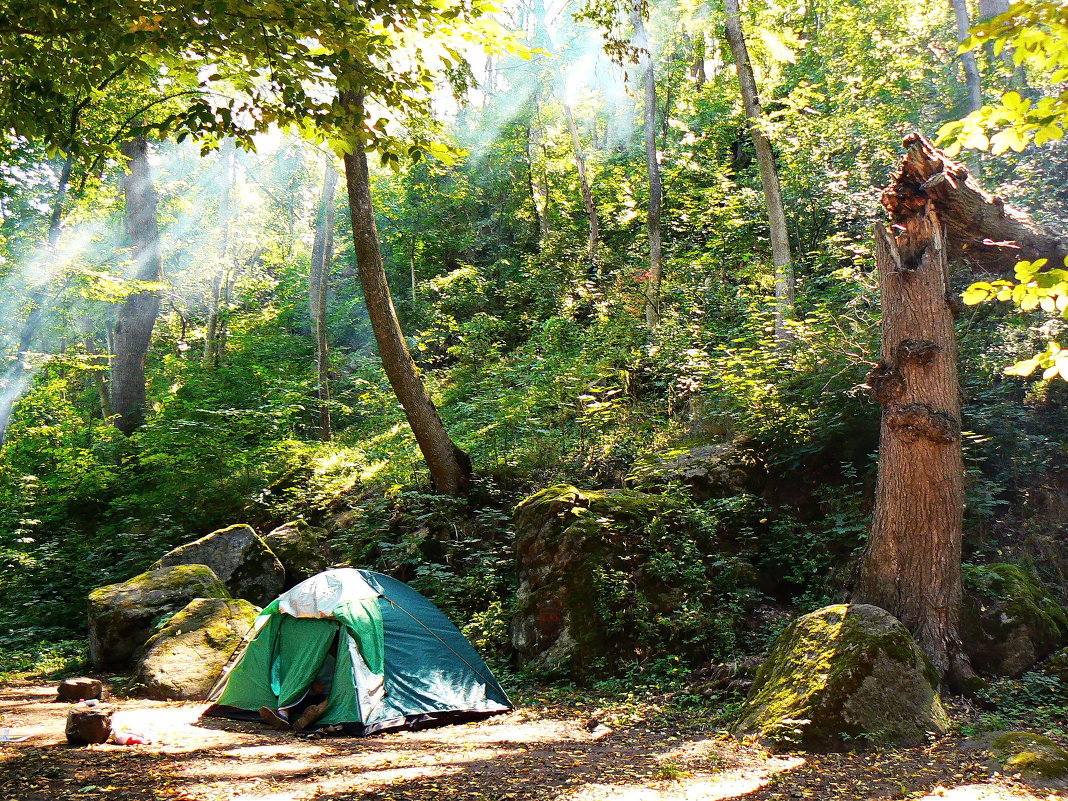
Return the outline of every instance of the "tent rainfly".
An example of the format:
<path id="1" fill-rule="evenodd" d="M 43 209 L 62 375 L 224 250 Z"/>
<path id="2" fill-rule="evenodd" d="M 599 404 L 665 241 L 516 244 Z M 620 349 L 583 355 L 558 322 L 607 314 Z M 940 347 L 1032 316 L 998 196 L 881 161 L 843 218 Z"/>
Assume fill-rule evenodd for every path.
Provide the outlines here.
<path id="1" fill-rule="evenodd" d="M 347 568 L 321 572 L 282 594 L 257 617 L 247 645 L 212 693 L 206 715 L 257 720 L 260 707 L 286 708 L 299 704 L 330 655 L 336 654 L 327 707 L 315 726 L 341 726 L 346 733 L 362 736 L 393 729 L 412 729 L 475 720 L 510 710 L 512 705 L 492 673 L 458 629 L 425 597 L 396 579 L 370 571 Z"/>

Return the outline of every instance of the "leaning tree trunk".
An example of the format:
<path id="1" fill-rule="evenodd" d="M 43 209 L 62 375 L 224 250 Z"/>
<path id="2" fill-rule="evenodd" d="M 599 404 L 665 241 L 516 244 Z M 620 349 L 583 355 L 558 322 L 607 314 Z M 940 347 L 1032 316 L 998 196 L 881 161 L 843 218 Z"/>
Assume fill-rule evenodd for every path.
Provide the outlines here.
<path id="1" fill-rule="evenodd" d="M 968 92 L 969 112 L 977 111 L 983 106 L 980 72 L 974 52 L 969 51 L 961 54 L 960 56 Z M 971 24 L 966 0 L 951 0 L 955 17 L 958 42 L 962 42 L 968 37 Z"/>
<path id="2" fill-rule="evenodd" d="M 115 427 L 127 437 L 143 424 L 147 400 L 145 366 L 153 329 L 161 306 L 159 292 L 153 289 L 133 292 L 123 303 L 114 330 L 114 345 L 110 383 L 111 405 Z M 141 137 L 122 144 L 122 152 L 129 160 L 128 171 L 123 181 L 126 213 L 126 228 L 135 264 L 133 279 L 137 281 L 159 283 L 163 278 L 157 215 L 157 198 L 148 161 L 148 141 Z"/>
<path id="3" fill-rule="evenodd" d="M 326 324 L 327 278 L 333 254 L 333 235 L 335 216 L 335 191 L 337 176 L 332 160 L 333 156 L 328 155 L 318 224 L 315 233 L 309 277 L 309 303 L 316 343 L 316 357 L 318 380 L 320 437 L 325 443 L 332 438 L 332 426 L 330 408 L 329 360 L 329 347 Z"/>
<path id="4" fill-rule="evenodd" d="M 780 184 L 771 144 L 759 126 L 763 113 L 741 23 L 738 0 L 725 0 L 727 16 L 726 25 L 727 38 L 735 64 L 745 111 L 748 119 L 767 207 L 775 278 L 775 339 L 781 344 L 790 338 L 784 322 L 793 314 L 795 292 L 792 257 Z"/>
<path id="5" fill-rule="evenodd" d="M 642 2 L 635 2 L 631 14 L 634 31 L 634 43 L 641 53 L 639 62 L 643 72 L 644 120 L 643 125 L 649 192 L 647 215 L 647 226 L 649 242 L 649 268 L 646 281 L 646 300 L 645 313 L 647 326 L 653 331 L 660 323 L 661 288 L 663 273 L 662 233 L 661 223 L 662 187 L 656 140 L 656 123 L 657 101 L 655 68 L 649 40 L 644 26 Z"/>
<path id="6" fill-rule="evenodd" d="M 452 441 L 409 353 L 388 287 L 374 216 L 366 154 L 362 142 L 357 138 L 355 152 L 344 156 L 344 162 L 357 267 L 371 324 L 386 374 L 401 405 L 428 466 L 433 487 L 439 493 L 465 497 L 470 490 L 471 464 L 468 455 Z M 363 116 L 362 97 L 345 100 L 352 107 L 359 121 Z"/>
<path id="7" fill-rule="evenodd" d="M 875 228 L 876 258 L 882 301 L 882 359 L 869 376 L 874 398 L 883 406 L 875 513 L 854 600 L 881 606 L 899 618 L 914 634 L 940 674 L 957 683 L 969 672 L 957 630 L 961 599 L 961 546 L 964 493 L 956 339 L 948 278 L 948 253 L 944 226 L 930 207 L 921 209 L 904 222 L 904 230 L 895 237 L 881 223 Z"/>

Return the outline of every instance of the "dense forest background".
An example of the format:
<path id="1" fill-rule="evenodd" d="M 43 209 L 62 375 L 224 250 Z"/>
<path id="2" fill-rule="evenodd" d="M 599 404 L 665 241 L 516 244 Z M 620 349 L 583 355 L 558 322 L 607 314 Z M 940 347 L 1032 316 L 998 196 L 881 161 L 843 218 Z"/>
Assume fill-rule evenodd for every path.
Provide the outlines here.
<path id="1" fill-rule="evenodd" d="M 608 565 L 597 578 L 598 614 L 628 636 L 628 650 L 593 665 L 595 672 L 667 673 L 761 649 L 790 616 L 841 598 L 864 544 L 873 502 L 879 411 L 863 385 L 877 357 L 880 314 L 870 228 L 908 132 L 930 134 L 975 108 L 957 51 L 958 27 L 950 3 L 751 2 L 741 15 L 783 196 L 796 299 L 784 315 L 757 156 L 718 4 L 664 0 L 638 16 L 647 51 L 618 44 L 635 33 L 626 19 L 607 27 L 597 8 L 537 0 L 507 5 L 497 18 L 532 48 L 453 62 L 428 113 L 389 116 L 391 135 L 436 141 L 427 158 L 372 165 L 372 191 L 389 284 L 407 343 L 452 438 L 472 459 L 475 480 L 467 499 L 437 493 L 379 359 L 359 280 L 344 189 L 323 193 L 339 165 L 329 149 L 281 129 L 235 145 L 225 137 L 150 142 L 162 255 L 162 281 L 139 279 L 123 212 L 123 159 L 109 157 L 71 167 L 63 155 L 16 135 L 0 139 L 0 344 L 8 362 L 0 411 L 11 410 L 0 453 L 0 642 L 5 668 L 82 659 L 86 593 L 140 572 L 171 547 L 226 525 L 248 522 L 261 531 L 298 517 L 327 530 L 333 559 L 402 577 L 438 603 L 497 667 L 514 666 L 517 503 L 548 486 L 655 489 L 661 505 L 602 517 L 662 559 L 646 565 L 673 577 L 678 612 L 669 623 L 643 599 L 625 565 Z M 1063 590 L 1066 454 L 1063 384 L 1007 377 L 1003 368 L 1041 350 L 1064 323 L 1001 304 L 981 304 L 959 315 L 967 501 L 964 551 L 966 584 L 987 588 L 1004 578 L 1003 562 Z M 967 150 L 964 157 L 988 189 L 1050 224 L 1066 219 L 1067 150 L 1054 143 L 994 155 Z M 128 299 L 148 291 L 162 299 L 147 356 L 147 415 L 130 436 L 116 428 L 108 402 L 117 320 Z M 985 47 L 973 51 L 984 97 L 1043 92 L 1041 81 Z M 662 286 L 650 328 L 650 140 L 662 190 Z M 103 138 L 131 112 L 118 89 L 103 94 L 86 124 Z M 322 286 L 329 398 L 320 393 L 316 287 Z M 686 456 L 701 448 L 705 458 L 695 474 Z M 961 291 L 976 278 L 962 272 L 953 279 Z"/>

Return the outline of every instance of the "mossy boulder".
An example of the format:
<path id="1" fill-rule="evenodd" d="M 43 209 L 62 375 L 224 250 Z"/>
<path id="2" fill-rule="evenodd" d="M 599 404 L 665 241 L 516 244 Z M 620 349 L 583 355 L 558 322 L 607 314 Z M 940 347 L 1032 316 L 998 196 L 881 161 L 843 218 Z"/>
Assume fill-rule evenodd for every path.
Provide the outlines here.
<path id="1" fill-rule="evenodd" d="M 627 478 L 628 485 L 640 490 L 657 490 L 672 484 L 687 486 L 694 497 L 699 500 L 731 496 L 754 490 L 763 471 L 747 440 L 743 438 L 729 443 L 685 443 L 638 459 Z"/>
<path id="2" fill-rule="evenodd" d="M 798 618 L 781 633 L 758 672 L 733 732 L 738 736 L 756 736 L 773 747 L 835 748 L 860 742 L 914 744 L 924 741 L 929 732 L 942 733 L 950 723 L 938 695 L 938 675 L 905 626 L 883 609 L 866 604 L 841 604 L 829 606 Z"/>
<path id="3" fill-rule="evenodd" d="M 161 621 L 183 608 L 194 598 L 230 598 L 227 589 L 211 569 L 205 565 L 195 564 L 166 567 L 146 572 L 124 582 L 94 589 L 89 596 L 89 643 L 92 662 L 98 670 L 116 670 L 128 667 Z"/>
<path id="4" fill-rule="evenodd" d="M 162 557 L 153 567 L 166 567 L 176 565 L 201 564 L 210 567 L 226 586 L 233 596 L 247 600 L 259 606 L 265 606 L 282 592 L 285 581 L 285 570 L 278 558 L 249 525 L 235 525 L 214 532 L 174 549 Z"/>
<path id="5" fill-rule="evenodd" d="M 537 669 L 585 678 L 614 669 L 617 664 L 670 649 L 674 654 L 706 647 L 710 639 L 730 625 L 732 616 L 718 609 L 713 586 L 730 586 L 731 598 L 743 601 L 751 576 L 740 561 L 723 560 L 688 524 L 682 509 L 670 498 L 631 490 L 581 490 L 568 484 L 542 489 L 519 504 L 515 513 L 519 575 L 517 610 L 512 627 L 512 642 L 527 663 Z"/>
<path id="6" fill-rule="evenodd" d="M 197 598 L 168 620 L 168 624 L 147 642 L 134 674 L 133 683 L 145 697 L 160 700 L 204 701 L 222 674 L 225 666 L 251 628 L 258 613 L 257 607 L 242 599 L 234 600 Z"/>
<path id="7" fill-rule="evenodd" d="M 288 522 L 273 530 L 264 537 L 264 542 L 280 561 L 284 568 L 284 588 L 289 589 L 305 579 L 324 571 L 329 567 L 330 561 L 327 555 L 326 532 L 322 529 L 313 527 L 303 520 Z"/>
<path id="8" fill-rule="evenodd" d="M 1038 662 L 1068 642 L 1068 614 L 1032 572 L 1018 565 L 1000 563 L 990 565 L 966 566 L 964 573 L 966 595 L 961 620 L 961 636 L 972 665 L 980 673 L 1017 678 Z"/>
<path id="9" fill-rule="evenodd" d="M 1010 731 L 989 733 L 969 742 L 971 748 L 987 752 L 993 761 L 993 767 L 1010 776 L 1017 776 L 1031 784 L 1046 788 L 1062 789 L 1068 786 L 1068 752 L 1048 737 L 1030 732 Z"/>
<path id="10" fill-rule="evenodd" d="M 1068 688 L 1068 648 L 1062 648 L 1047 659 L 1040 667 L 1041 672 L 1058 679 L 1064 687 Z"/>

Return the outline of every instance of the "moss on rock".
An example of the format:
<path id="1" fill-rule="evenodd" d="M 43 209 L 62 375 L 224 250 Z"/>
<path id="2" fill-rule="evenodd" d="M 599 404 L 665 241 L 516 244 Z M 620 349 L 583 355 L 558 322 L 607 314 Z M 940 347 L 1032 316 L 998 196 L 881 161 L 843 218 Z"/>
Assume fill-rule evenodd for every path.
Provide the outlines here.
<path id="1" fill-rule="evenodd" d="M 734 730 L 735 735 L 754 735 L 776 747 L 834 748 L 860 741 L 910 744 L 922 742 L 929 732 L 945 732 L 950 722 L 938 696 L 938 675 L 907 629 L 887 612 L 875 606 L 842 604 L 826 607 L 796 620 L 781 633 L 758 673 Z"/>
<path id="2" fill-rule="evenodd" d="M 147 642 L 133 678 L 133 683 L 147 697 L 162 700 L 205 700 L 222 673 L 225 666 L 253 625 L 258 609 L 245 600 L 207 599 L 199 598 L 192 601 L 168 621 L 167 625 Z"/>
<path id="3" fill-rule="evenodd" d="M 1068 752 L 1051 739 L 1036 733 L 1020 731 L 1012 731 L 989 734 L 974 741 L 994 759 L 998 767 L 1007 775 L 1018 776 L 1024 780 L 1043 787 L 1062 788 L 1068 785 Z"/>
<path id="4" fill-rule="evenodd" d="M 163 567 L 186 564 L 201 564 L 209 566 L 223 582 L 233 596 L 245 599 L 263 607 L 280 594 L 284 586 L 285 570 L 278 558 L 250 526 L 239 524 L 215 531 L 205 536 L 174 549 L 162 557 L 153 567 Z"/>
<path id="5" fill-rule="evenodd" d="M 962 639 L 972 664 L 979 672 L 1017 678 L 1043 658 L 1068 641 L 1068 612 L 1055 600 L 1050 592 L 1031 571 L 1015 564 L 999 563 L 988 565 L 970 565 L 965 567 L 964 580 L 968 596 L 965 600 L 961 620 Z"/>
<path id="6" fill-rule="evenodd" d="M 296 520 L 284 524 L 273 530 L 263 538 L 264 542 L 280 561 L 284 567 L 285 579 L 284 589 L 291 588 L 300 582 L 327 569 L 330 565 L 326 552 L 325 531 L 314 527 L 303 520 Z"/>
<path id="7" fill-rule="evenodd" d="M 542 489 L 519 504 L 515 512 L 520 583 L 512 632 L 513 643 L 530 665 L 583 678 L 613 669 L 619 663 L 669 648 L 676 654 L 716 645 L 713 638 L 730 636 L 731 614 L 717 606 L 721 586 L 730 588 L 735 611 L 749 594 L 748 573 L 740 559 L 723 558 L 701 532 L 694 531 L 678 503 L 669 497 L 630 490 L 581 490 L 568 484 Z"/>
<path id="8" fill-rule="evenodd" d="M 97 669 L 120 669 L 129 665 L 161 620 L 183 608 L 195 597 L 229 599 L 230 593 L 211 569 L 201 563 L 160 568 L 140 574 L 124 582 L 98 588 L 89 593 L 89 642 L 92 661 Z"/>

